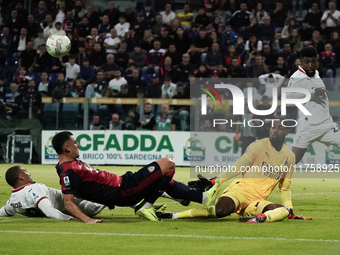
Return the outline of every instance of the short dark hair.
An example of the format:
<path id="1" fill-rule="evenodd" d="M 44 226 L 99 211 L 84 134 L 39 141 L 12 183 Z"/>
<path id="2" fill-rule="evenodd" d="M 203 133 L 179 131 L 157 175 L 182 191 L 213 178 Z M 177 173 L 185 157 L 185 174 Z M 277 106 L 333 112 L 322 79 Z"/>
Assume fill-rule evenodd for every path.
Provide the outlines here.
<path id="1" fill-rule="evenodd" d="M 17 181 L 19 175 L 21 171 L 22 170 L 20 166 L 14 166 L 10 168 L 6 171 L 5 177 L 7 182 L 10 186 L 14 187 Z"/>
<path id="2" fill-rule="evenodd" d="M 70 136 L 74 135 L 71 132 L 67 131 L 63 131 L 61 132 L 60 132 L 53 137 L 52 142 L 53 147 L 57 153 L 59 155 L 63 153 L 63 146 L 66 141 L 70 139 Z"/>
<path id="3" fill-rule="evenodd" d="M 266 100 L 270 101 L 270 100 L 269 96 L 265 95 L 264 94 L 261 98 L 261 102 L 262 100 Z"/>
<path id="4" fill-rule="evenodd" d="M 317 57 L 317 55 L 318 53 L 316 48 L 312 47 L 304 47 L 300 52 L 301 58 L 306 57 Z"/>

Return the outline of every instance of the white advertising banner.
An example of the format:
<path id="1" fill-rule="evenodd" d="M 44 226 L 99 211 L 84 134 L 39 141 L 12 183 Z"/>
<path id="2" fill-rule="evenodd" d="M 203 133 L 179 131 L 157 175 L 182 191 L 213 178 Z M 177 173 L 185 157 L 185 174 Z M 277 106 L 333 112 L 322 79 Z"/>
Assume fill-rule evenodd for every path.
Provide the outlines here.
<path id="1" fill-rule="evenodd" d="M 204 163 L 224 165 L 232 165 L 241 155 L 241 143 L 234 140 L 235 134 L 231 133 L 211 132 L 213 133 L 201 132 L 192 132 L 130 131 L 73 131 L 72 132 L 79 143 L 80 159 L 90 164 L 102 165 L 106 164 L 111 165 L 144 165 L 164 157 L 168 157 L 174 160 L 177 166 L 190 166 L 190 162 L 193 164 L 204 165 Z M 322 144 L 315 142 L 307 150 L 303 160 L 303 164 L 340 164 L 340 151 L 332 147 L 328 148 Z M 58 131 L 42 131 L 42 164 L 56 164 L 58 161 L 58 157 L 52 146 L 52 138 Z M 291 147 L 293 140 L 294 134 L 291 134 L 286 137 L 286 144 Z"/>
<path id="2" fill-rule="evenodd" d="M 102 165 L 106 164 L 119 165 L 144 165 L 164 157 L 169 157 L 176 161 L 177 165 L 182 166 L 189 166 L 190 161 L 185 161 L 183 157 L 183 150 L 185 143 L 190 137 L 190 132 L 176 132 L 124 131 L 108 131 L 71 131 L 79 143 L 80 159 L 90 164 L 95 164 Z M 52 146 L 52 138 L 59 131 L 42 131 L 42 164 L 55 164 L 59 161 L 57 155 Z"/>

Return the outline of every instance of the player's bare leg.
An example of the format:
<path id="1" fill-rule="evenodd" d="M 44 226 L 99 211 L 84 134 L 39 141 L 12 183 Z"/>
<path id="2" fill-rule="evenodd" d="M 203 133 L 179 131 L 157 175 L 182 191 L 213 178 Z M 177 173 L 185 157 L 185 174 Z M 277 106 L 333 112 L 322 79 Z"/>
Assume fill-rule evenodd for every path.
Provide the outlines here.
<path id="1" fill-rule="evenodd" d="M 175 172 L 175 164 L 171 159 L 167 158 L 164 158 L 160 159 L 156 161 L 160 167 L 163 174 L 164 175 L 165 175 L 170 172 Z"/>
<path id="2" fill-rule="evenodd" d="M 305 153 L 307 149 L 302 148 L 298 148 L 293 146 L 292 149 L 292 150 L 295 155 L 295 162 L 296 164 L 301 161 L 301 160 Z"/>

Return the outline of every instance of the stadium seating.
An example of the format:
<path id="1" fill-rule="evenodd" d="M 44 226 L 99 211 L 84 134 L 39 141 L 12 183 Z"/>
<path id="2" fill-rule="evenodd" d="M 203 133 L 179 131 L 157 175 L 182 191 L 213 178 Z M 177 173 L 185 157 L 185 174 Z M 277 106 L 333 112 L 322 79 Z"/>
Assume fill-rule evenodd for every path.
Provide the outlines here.
<path id="1" fill-rule="evenodd" d="M 54 130 L 56 129 L 57 111 L 58 104 L 56 103 L 45 103 L 43 106 L 42 116 L 44 121 L 43 122 L 43 128 L 47 130 Z"/>
<path id="2" fill-rule="evenodd" d="M 50 73 L 49 76 L 49 82 L 53 82 L 53 83 L 57 81 L 57 74 L 55 73 Z"/>
<path id="3" fill-rule="evenodd" d="M 148 84 L 151 80 L 153 75 L 154 74 L 143 74 L 141 79 L 146 83 Z"/>
<path id="4" fill-rule="evenodd" d="M 41 81 L 41 73 L 33 72 L 31 75 L 32 79 L 35 80 L 36 84 L 39 84 Z"/>
<path id="5" fill-rule="evenodd" d="M 66 129 L 76 129 L 81 123 L 79 113 L 79 109 L 80 105 L 78 104 L 71 103 L 69 104 L 62 104 L 61 106 L 60 123 L 61 125 L 60 126 Z M 79 122 L 78 120 L 79 118 Z"/>
<path id="6" fill-rule="evenodd" d="M 15 72 L 18 67 L 18 65 L 19 59 L 15 57 L 9 57 L 6 59 L 5 66 L 10 70 L 8 71 Z"/>

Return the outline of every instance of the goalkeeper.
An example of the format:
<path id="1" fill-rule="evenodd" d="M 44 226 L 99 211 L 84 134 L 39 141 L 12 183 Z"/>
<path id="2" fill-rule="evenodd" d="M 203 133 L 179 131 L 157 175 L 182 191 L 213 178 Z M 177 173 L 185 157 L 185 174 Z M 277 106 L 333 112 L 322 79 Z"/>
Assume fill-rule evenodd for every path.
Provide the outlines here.
<path id="1" fill-rule="evenodd" d="M 256 141 L 249 145 L 246 151 L 234 165 L 238 171 L 232 175 L 222 173 L 216 178 L 209 180 L 202 178 L 197 181 L 189 182 L 189 186 L 197 188 L 207 188 L 216 182 L 225 182 L 234 177 L 238 177 L 230 186 L 225 189 L 215 206 L 211 206 L 204 208 L 197 208 L 178 213 L 173 213 L 159 212 L 159 217 L 176 219 L 187 218 L 219 218 L 227 216 L 233 213 L 241 215 L 240 222 L 259 223 L 266 221 L 272 222 L 282 220 L 287 217 L 291 219 L 301 219 L 308 220 L 309 218 L 294 215 L 291 197 L 290 185 L 293 168 L 295 161 L 295 156 L 291 150 L 284 144 L 285 137 L 288 133 L 288 129 L 281 125 L 281 121 L 278 120 L 273 122 L 268 138 Z M 282 204 L 276 204 L 266 201 L 268 197 L 278 183 L 281 196 Z"/>

